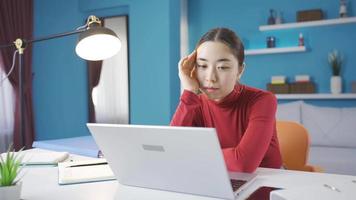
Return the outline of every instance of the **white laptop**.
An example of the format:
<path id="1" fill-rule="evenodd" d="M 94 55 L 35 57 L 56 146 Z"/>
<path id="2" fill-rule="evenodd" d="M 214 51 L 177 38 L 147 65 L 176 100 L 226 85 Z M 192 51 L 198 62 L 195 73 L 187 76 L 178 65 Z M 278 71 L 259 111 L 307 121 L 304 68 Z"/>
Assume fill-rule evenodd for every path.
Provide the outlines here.
<path id="1" fill-rule="evenodd" d="M 214 128 L 182 127 L 160 126 L 134 125 L 94 124 L 88 123 L 87 125 L 97 144 L 103 153 L 118 181 L 122 184 L 126 185 L 171 191 L 227 199 L 235 199 L 237 195 L 255 179 L 256 174 L 240 173 L 233 173 L 233 177 L 239 179 L 231 182 L 224 160 L 216 132 Z M 239 187 L 234 191 L 232 186 L 232 182 Z"/>

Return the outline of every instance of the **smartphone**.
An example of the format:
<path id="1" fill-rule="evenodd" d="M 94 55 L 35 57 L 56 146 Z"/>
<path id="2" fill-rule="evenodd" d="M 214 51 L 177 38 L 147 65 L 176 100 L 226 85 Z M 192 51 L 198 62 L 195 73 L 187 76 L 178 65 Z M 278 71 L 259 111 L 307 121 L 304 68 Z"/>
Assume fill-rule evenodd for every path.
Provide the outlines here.
<path id="1" fill-rule="evenodd" d="M 262 186 L 260 187 L 256 190 L 248 197 L 247 196 L 246 200 L 268 200 L 271 198 L 269 198 L 270 196 L 270 192 L 274 190 L 283 189 L 281 188 L 272 187 L 266 186 Z"/>

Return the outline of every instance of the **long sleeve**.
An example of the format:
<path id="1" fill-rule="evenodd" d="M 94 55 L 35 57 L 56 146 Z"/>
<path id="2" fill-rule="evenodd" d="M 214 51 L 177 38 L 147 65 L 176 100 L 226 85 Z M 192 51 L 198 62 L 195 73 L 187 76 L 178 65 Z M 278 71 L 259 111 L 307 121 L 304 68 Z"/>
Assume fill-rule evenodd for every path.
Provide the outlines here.
<path id="1" fill-rule="evenodd" d="M 184 90 L 182 95 L 181 96 L 179 104 L 173 117 L 170 124 L 172 126 L 202 126 L 203 124 L 202 116 L 201 111 L 201 103 L 199 97 L 199 96 L 192 92 L 185 90 Z"/>
<path id="2" fill-rule="evenodd" d="M 219 101 L 210 100 L 205 94 L 197 95 L 188 91 L 184 91 L 181 97 L 180 102 L 171 122 L 171 126 L 215 127 L 227 168 L 231 171 L 248 172 L 252 172 L 258 167 L 281 168 L 282 162 L 275 125 L 275 116 L 277 101 L 275 97 L 272 93 L 242 85 L 237 84 L 231 93 Z"/>
<path id="3" fill-rule="evenodd" d="M 269 149 L 273 135 L 275 134 L 275 115 L 277 102 L 273 94 L 265 93 L 255 99 L 251 104 L 250 112 L 248 116 L 248 125 L 238 145 L 234 147 L 226 148 L 223 149 L 224 158 L 227 165 L 228 169 L 232 171 L 252 172 L 260 165 L 266 154 Z M 278 142 L 276 143 L 277 147 L 275 151 L 272 148 L 272 154 L 275 155 L 276 159 L 272 158 L 270 163 L 268 163 L 269 167 L 274 167 L 279 168 L 281 163 L 279 153 Z"/>

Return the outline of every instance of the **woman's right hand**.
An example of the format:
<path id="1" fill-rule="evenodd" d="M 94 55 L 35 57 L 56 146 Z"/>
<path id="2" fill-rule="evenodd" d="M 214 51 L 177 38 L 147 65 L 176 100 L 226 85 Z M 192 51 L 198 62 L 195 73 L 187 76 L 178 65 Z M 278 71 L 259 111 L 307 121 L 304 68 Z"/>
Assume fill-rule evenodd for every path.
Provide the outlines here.
<path id="1" fill-rule="evenodd" d="M 179 76 L 181 83 L 183 89 L 188 90 L 195 93 L 196 94 L 198 94 L 199 90 L 199 83 L 196 77 L 196 56 L 197 54 L 195 49 L 190 55 L 181 59 L 178 64 L 179 74 Z"/>

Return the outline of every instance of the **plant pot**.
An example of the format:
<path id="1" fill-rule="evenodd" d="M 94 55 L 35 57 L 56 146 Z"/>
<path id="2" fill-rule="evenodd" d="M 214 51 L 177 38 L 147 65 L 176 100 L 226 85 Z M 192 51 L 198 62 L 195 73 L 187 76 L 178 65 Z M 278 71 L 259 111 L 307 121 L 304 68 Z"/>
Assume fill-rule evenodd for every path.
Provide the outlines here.
<path id="1" fill-rule="evenodd" d="M 340 94 L 342 91 L 342 80 L 341 76 L 332 76 L 330 80 L 330 89 L 332 94 Z"/>
<path id="2" fill-rule="evenodd" d="M 0 199 L 3 200 L 20 200 L 21 196 L 22 183 L 20 182 L 13 186 L 6 186 L 4 187 L 0 186 Z"/>

